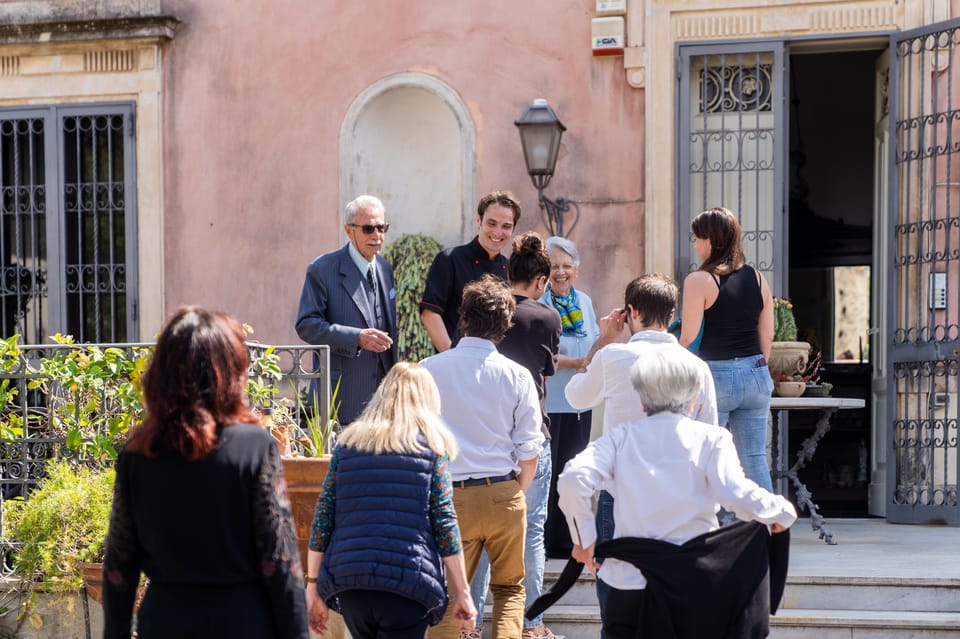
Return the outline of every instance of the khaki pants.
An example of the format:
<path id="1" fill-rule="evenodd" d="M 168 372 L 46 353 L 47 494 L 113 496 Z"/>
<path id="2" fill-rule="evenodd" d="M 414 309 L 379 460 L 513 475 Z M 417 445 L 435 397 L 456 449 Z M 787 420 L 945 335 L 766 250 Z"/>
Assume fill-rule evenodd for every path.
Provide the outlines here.
<path id="1" fill-rule="evenodd" d="M 524 494 L 515 479 L 488 485 L 454 489 L 454 503 L 460 529 L 468 580 L 472 580 L 477 568 L 482 551 L 486 550 L 491 566 L 490 590 L 493 597 L 493 639 L 521 639 L 525 598 L 525 592 L 522 584 L 524 575 L 524 547 L 526 523 L 526 504 Z M 428 632 L 429 639 L 459 639 L 459 622 L 448 613 L 441 622 Z"/>

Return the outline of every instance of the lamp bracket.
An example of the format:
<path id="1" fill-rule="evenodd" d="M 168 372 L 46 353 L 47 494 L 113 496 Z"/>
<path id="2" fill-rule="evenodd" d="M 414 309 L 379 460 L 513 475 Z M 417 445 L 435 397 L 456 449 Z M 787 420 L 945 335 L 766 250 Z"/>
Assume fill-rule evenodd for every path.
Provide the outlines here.
<path id="1" fill-rule="evenodd" d="M 564 228 L 564 216 L 573 209 L 572 222 L 566 232 L 568 234 L 575 228 L 580 216 L 579 204 L 574 200 L 568 199 L 562 196 L 552 199 L 546 196 L 542 186 L 535 180 L 538 191 L 541 216 L 551 235 L 565 237 Z M 550 176 L 546 176 L 546 181 L 549 181 Z"/>

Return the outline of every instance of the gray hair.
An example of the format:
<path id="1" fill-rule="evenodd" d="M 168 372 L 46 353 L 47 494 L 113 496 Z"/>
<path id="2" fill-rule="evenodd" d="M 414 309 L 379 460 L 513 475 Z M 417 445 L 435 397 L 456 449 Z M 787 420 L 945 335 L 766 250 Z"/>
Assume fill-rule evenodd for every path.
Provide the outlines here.
<path id="1" fill-rule="evenodd" d="M 630 379 L 633 386 L 640 396 L 647 414 L 651 415 L 661 412 L 685 413 L 702 385 L 701 370 L 697 357 L 677 344 L 658 344 L 652 346 L 639 357 L 631 368 Z"/>
<path id="2" fill-rule="evenodd" d="M 572 259 L 574 266 L 579 267 L 580 262 L 579 253 L 574 243 L 568 239 L 558 236 L 551 236 L 544 243 L 549 254 L 556 250 L 560 250 L 569 255 Z"/>
<path id="3" fill-rule="evenodd" d="M 362 210 L 376 210 L 385 213 L 385 207 L 380 199 L 371 195 L 361 195 L 356 198 L 346 205 L 344 210 L 345 220 L 348 223 L 353 222 L 358 212 Z"/>

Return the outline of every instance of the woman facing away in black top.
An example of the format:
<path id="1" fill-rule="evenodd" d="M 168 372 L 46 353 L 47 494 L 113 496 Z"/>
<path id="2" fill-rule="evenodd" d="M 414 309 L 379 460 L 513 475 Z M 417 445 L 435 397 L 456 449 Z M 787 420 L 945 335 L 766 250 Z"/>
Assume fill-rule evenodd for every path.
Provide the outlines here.
<path id="1" fill-rule="evenodd" d="M 166 323 L 143 381 L 147 419 L 133 431 L 117 462 L 116 482 L 104 564 L 104 639 L 131 638 L 134 604 L 141 570 L 151 582 L 137 615 L 137 639 L 204 638 L 308 639 L 303 575 L 279 453 L 275 442 L 246 404 L 244 390 L 249 361 L 241 327 L 233 317 L 195 307 L 180 308 Z"/>
<path id="2" fill-rule="evenodd" d="M 698 354 L 709 366 L 715 382 L 719 424 L 730 429 L 746 476 L 767 490 L 773 489 L 766 451 L 767 427 L 773 384 L 766 362 L 769 356 L 773 337 L 773 306 L 771 292 L 764 276 L 746 262 L 742 247 L 740 226 L 736 216 L 729 210 L 720 207 L 704 210 L 691 223 L 695 250 L 702 262 L 700 268 L 685 277 L 683 288 L 682 324 L 680 343 L 687 347 L 695 340 L 702 323 L 703 329 Z"/>

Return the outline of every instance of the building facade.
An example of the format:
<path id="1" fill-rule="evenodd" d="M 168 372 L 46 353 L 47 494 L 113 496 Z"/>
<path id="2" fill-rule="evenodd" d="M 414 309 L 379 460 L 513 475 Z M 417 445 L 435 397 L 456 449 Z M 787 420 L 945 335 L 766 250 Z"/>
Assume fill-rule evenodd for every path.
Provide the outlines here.
<path id="1" fill-rule="evenodd" d="M 547 98 L 567 128 L 548 195 L 576 201 L 564 227 L 582 253 L 580 284 L 603 314 L 621 301 L 624 284 L 641 272 L 658 271 L 681 277 L 692 268 L 689 219 L 706 206 L 723 205 L 740 214 L 749 259 L 768 275 L 776 295 L 792 297 L 802 324 L 843 392 L 865 398 L 869 408 L 835 427 L 835 452 L 821 455 L 817 481 L 836 496 L 838 510 L 884 515 L 894 521 L 960 521 L 957 499 L 960 248 L 960 151 L 959 0 L 677 0 L 363 3 L 242 0 L 230 3 L 195 0 L 0 0 L 0 192 L 2 196 L 0 311 L 4 334 L 39 342 L 57 331 L 100 342 L 152 340 L 167 313 L 190 302 L 229 311 L 254 327 L 258 340 L 296 343 L 293 324 L 305 267 L 315 256 L 344 244 L 342 206 L 358 194 L 370 192 L 384 199 L 393 233 L 427 233 L 448 246 L 473 237 L 476 200 L 489 190 L 508 188 L 520 196 L 525 212 L 518 228 L 546 231 L 513 123 L 534 98 Z"/>

